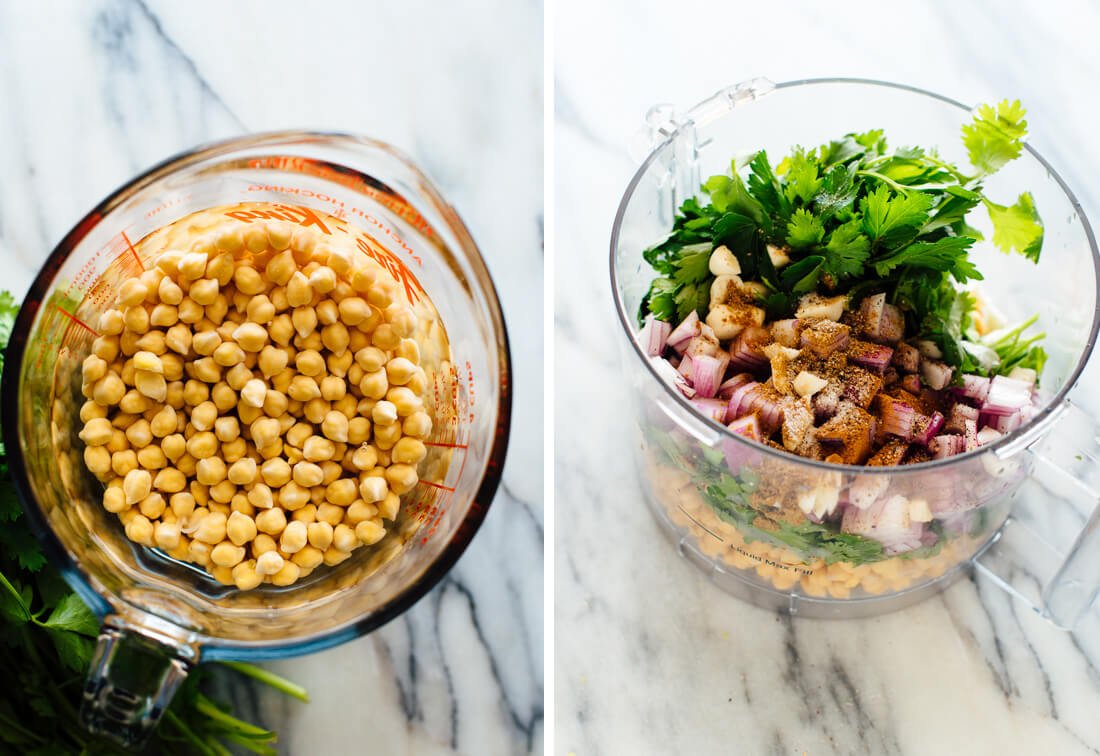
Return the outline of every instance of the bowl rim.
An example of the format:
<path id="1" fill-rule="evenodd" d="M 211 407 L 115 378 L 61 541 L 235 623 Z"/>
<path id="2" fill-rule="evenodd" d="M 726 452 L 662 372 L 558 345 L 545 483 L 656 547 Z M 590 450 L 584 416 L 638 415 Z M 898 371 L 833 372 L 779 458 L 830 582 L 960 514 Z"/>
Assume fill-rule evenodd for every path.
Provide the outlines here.
<path id="1" fill-rule="evenodd" d="M 63 236 L 44 261 L 22 303 L 5 352 L 5 368 L 0 379 L 0 417 L 9 469 L 27 520 L 48 559 L 100 619 L 115 612 L 115 606 L 91 586 L 90 580 L 48 525 L 32 491 L 25 466 L 18 421 L 19 387 L 30 329 L 59 270 L 71 251 L 120 203 L 164 177 L 198 163 L 252 148 L 316 141 L 342 141 L 358 147 L 379 148 L 406 168 L 455 236 L 460 250 L 482 280 L 480 287 L 497 336 L 493 349 L 499 369 L 499 394 L 495 427 L 481 478 L 470 505 L 451 537 L 430 564 L 395 597 L 369 614 L 318 634 L 285 640 L 252 641 L 220 638 L 184 628 L 193 637 L 203 659 L 263 660 L 289 657 L 322 650 L 370 633 L 406 611 L 443 580 L 463 554 L 483 522 L 501 484 L 510 435 L 513 393 L 510 342 L 498 293 L 483 256 L 462 219 L 418 166 L 403 152 L 384 141 L 347 132 L 310 130 L 283 130 L 252 133 L 204 143 L 162 160 L 116 188 L 90 210 Z M 355 166 L 343 166 L 360 175 Z M 115 600 L 127 604 L 126 600 L 116 596 Z"/>
<path id="2" fill-rule="evenodd" d="M 723 424 L 698 412 L 684 396 L 659 375 L 638 341 L 633 317 L 626 311 L 617 275 L 616 253 L 628 205 L 647 171 L 663 150 L 679 135 L 682 128 L 693 123 L 689 119 L 679 125 L 653 146 L 630 180 L 617 208 L 610 240 L 609 272 L 613 297 L 620 324 L 634 352 L 654 380 L 662 386 L 662 391 L 688 413 L 692 419 L 718 435 L 716 441 L 730 442 L 777 460 L 796 463 L 824 472 L 869 475 L 907 474 L 938 470 L 977 458 L 989 452 L 1001 455 L 1010 454 L 1023 439 L 1025 446 L 1058 417 L 1092 354 L 1100 327 L 1100 293 L 1094 308 L 1092 324 L 1081 356 L 1061 388 L 1030 421 L 991 444 L 949 457 L 901 466 L 876 466 L 840 464 L 806 458 L 753 441 L 731 431 Z M 955 107 L 966 113 L 972 112 L 972 108 L 952 98 L 911 85 L 859 77 L 824 77 L 792 80 L 771 85 L 770 81 L 757 79 L 749 83 L 757 87 L 761 82 L 771 86 L 758 96 L 765 96 L 777 91 L 805 86 L 842 84 L 889 88 L 927 97 Z M 1085 231 L 1091 253 L 1096 284 L 1100 288 L 1100 251 L 1091 225 L 1079 200 L 1063 178 L 1041 154 L 1025 141 L 1023 150 L 1042 166 L 1065 194 Z M 719 92 L 733 91 L 739 84 Z"/>

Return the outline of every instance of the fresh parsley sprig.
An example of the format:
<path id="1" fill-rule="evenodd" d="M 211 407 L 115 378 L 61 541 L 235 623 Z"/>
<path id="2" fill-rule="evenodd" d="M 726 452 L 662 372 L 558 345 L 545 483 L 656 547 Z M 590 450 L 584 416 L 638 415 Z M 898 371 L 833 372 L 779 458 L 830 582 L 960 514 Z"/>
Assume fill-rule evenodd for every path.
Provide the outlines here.
<path id="1" fill-rule="evenodd" d="M 0 693 L 0 753 L 18 753 L 33 756 L 126 754 L 111 743 L 92 739 L 79 723 L 78 710 L 83 684 L 99 630 L 99 621 L 48 562 L 23 516 L 22 507 L 10 477 L 4 449 L 0 441 L 0 679 L 5 683 Z M 203 693 L 203 683 L 215 667 L 205 665 L 191 671 L 156 730 L 150 754 L 224 756 L 232 747 L 274 756 L 275 733 L 234 716 L 229 707 Z M 226 665 L 300 700 L 308 700 L 304 689 L 269 672 L 247 664 L 232 663 Z M 0 291 L 0 368 L 19 306 L 8 292 Z"/>
<path id="2" fill-rule="evenodd" d="M 965 220 L 980 204 L 988 214 L 993 228 L 992 244 L 1006 253 L 1016 252 L 1037 263 L 1042 246 L 1043 226 L 1031 195 L 1025 191 L 1010 205 L 999 204 L 985 194 L 982 181 L 1021 154 L 1027 133 L 1026 113 L 1018 101 L 979 106 L 961 132 L 972 170 L 942 160 L 936 152 L 915 146 L 890 150 L 882 130 L 854 133 L 809 150 L 797 147 L 773 168 L 764 150 L 755 154 L 743 168 L 732 163 L 730 174 L 709 177 L 700 190 L 710 201 L 684 201 L 669 237 L 644 252 L 645 259 L 659 273 L 642 302 L 639 318 L 651 313 L 660 320 L 680 321 L 694 309 L 705 315 L 712 278 L 707 264 L 710 251 L 725 244 L 738 257 L 744 279 L 762 282 L 769 290 L 762 300 L 772 318 L 790 317 L 800 296 L 812 291 L 849 295 L 854 301 L 882 291 L 907 314 L 907 335 L 936 342 L 951 365 L 983 371 L 967 346 L 977 339 L 969 330 L 974 300 L 958 286 L 983 277 L 968 257 L 972 246 L 983 237 Z M 785 249 L 791 264 L 777 271 L 768 252 L 769 245 Z M 984 366 L 985 371 L 1003 372 L 1022 362 L 1016 358 Z"/>

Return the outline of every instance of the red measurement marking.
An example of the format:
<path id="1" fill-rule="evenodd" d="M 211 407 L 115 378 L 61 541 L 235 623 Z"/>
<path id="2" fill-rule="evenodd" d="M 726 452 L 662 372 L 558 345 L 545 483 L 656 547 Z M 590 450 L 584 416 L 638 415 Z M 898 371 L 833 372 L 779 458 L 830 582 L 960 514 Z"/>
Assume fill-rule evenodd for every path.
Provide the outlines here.
<path id="1" fill-rule="evenodd" d="M 467 444 L 448 443 L 438 442 L 428 442 L 423 442 L 426 446 L 446 448 L 463 449 L 469 448 Z"/>
<path id="2" fill-rule="evenodd" d="M 54 305 L 54 308 L 74 323 L 85 329 L 94 335 L 98 337 L 100 334 L 78 318 L 56 305 Z"/>
<path id="3" fill-rule="evenodd" d="M 453 493 L 455 490 L 454 488 L 445 486 L 440 484 L 424 480 L 420 480 L 419 483 L 433 487 L 439 489 Z"/>
<path id="4" fill-rule="evenodd" d="M 137 253 L 125 232 L 126 231 L 121 231 L 120 233 L 127 246 L 134 257 L 137 261 L 140 268 L 144 271 L 145 269 L 141 259 Z"/>

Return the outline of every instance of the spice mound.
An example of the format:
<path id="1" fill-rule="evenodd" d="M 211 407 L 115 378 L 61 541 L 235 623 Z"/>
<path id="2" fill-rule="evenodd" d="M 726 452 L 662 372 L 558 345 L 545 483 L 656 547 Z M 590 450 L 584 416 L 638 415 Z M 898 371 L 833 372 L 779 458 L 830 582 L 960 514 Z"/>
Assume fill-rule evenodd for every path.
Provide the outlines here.
<path id="1" fill-rule="evenodd" d="M 104 484 L 103 507 L 118 516 L 129 540 L 206 569 L 216 580 L 248 591 L 265 583 L 287 587 L 322 565 L 335 565 L 347 559 L 355 548 L 380 542 L 399 513 L 401 497 L 418 483 L 418 469 L 433 422 L 424 405 L 428 381 L 415 337 L 418 316 L 389 272 L 356 250 L 284 221 L 242 222 L 212 210 L 193 214 L 154 234 L 162 248 L 144 272 L 120 285 L 113 306 L 102 314 L 91 353 L 82 365 L 84 403 L 80 413 L 86 467 Z"/>

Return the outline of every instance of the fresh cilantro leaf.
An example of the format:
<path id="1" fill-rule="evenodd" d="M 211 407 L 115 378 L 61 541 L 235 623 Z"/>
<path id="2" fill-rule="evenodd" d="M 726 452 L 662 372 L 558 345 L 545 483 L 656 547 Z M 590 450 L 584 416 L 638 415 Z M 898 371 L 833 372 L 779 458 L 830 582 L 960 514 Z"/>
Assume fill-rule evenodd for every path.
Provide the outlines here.
<path id="1" fill-rule="evenodd" d="M 677 290 L 677 285 L 670 278 L 655 278 L 651 283 L 649 291 L 643 299 L 639 314 L 639 321 L 643 321 L 647 313 L 652 313 L 656 319 L 671 323 L 676 315 L 676 306 L 675 297 Z"/>
<path id="2" fill-rule="evenodd" d="M 870 242 L 861 231 L 861 224 L 859 220 L 853 220 L 833 230 L 826 245 L 825 270 L 838 279 L 857 277 L 863 273 L 864 265 L 870 255 Z"/>
<path id="3" fill-rule="evenodd" d="M 815 209 L 820 216 L 827 217 L 837 215 L 852 206 L 858 194 L 859 188 L 855 182 L 857 166 L 837 165 L 829 169 L 825 175 L 818 193 L 814 199 Z"/>
<path id="4" fill-rule="evenodd" d="M 987 199 L 982 200 L 989 214 L 993 227 L 993 243 L 1006 253 L 1015 250 L 1034 262 L 1038 262 L 1044 235 L 1044 228 L 1035 207 L 1032 195 L 1028 191 L 1019 195 L 1016 203 L 1010 206 L 999 205 Z"/>
<path id="5" fill-rule="evenodd" d="M 694 283 L 685 285 L 678 290 L 674 298 L 676 306 L 677 322 L 684 320 L 694 310 L 702 310 L 709 303 L 709 284 Z"/>
<path id="6" fill-rule="evenodd" d="M 965 235 L 980 239 L 982 235 L 972 230 L 967 233 L 958 233 L 959 228 L 965 226 L 964 218 L 982 199 L 980 192 L 971 190 L 958 186 L 950 186 L 945 189 L 945 196 L 935 208 L 928 222 L 922 227 L 921 232 L 926 234 L 944 227 L 950 227 L 956 230 L 958 235 Z"/>
<path id="7" fill-rule="evenodd" d="M 974 244 L 974 239 L 966 237 L 945 237 L 933 242 L 915 242 L 887 256 L 874 261 L 873 265 L 879 277 L 885 277 L 896 268 L 903 265 L 951 273 L 954 278 L 961 283 L 971 279 L 982 280 L 981 275 L 967 257 L 967 251 Z"/>
<path id="8" fill-rule="evenodd" d="M 824 180 L 819 177 L 819 165 L 799 146 L 786 161 L 784 192 L 790 202 L 799 201 L 804 204 L 810 203 L 817 194 Z"/>
<path id="9" fill-rule="evenodd" d="M 791 212 L 791 203 L 782 188 L 771 166 L 765 151 L 761 150 L 752 159 L 749 164 L 748 190 L 775 222 L 781 224 L 786 222 Z"/>
<path id="10" fill-rule="evenodd" d="M 1026 111 L 1018 100 L 1011 102 L 1006 99 L 996 106 L 985 104 L 975 109 L 973 121 L 962 127 L 963 143 L 967 150 L 970 163 L 983 175 L 989 175 L 1020 155 L 1027 132 Z"/>
<path id="11" fill-rule="evenodd" d="M 99 622 L 92 612 L 74 592 L 63 598 L 50 615 L 44 625 L 55 630 L 63 630 L 94 638 L 98 636 Z"/>
<path id="12" fill-rule="evenodd" d="M 749 193 L 739 175 L 735 171 L 732 176 L 717 175 L 709 178 L 702 187 L 710 196 L 712 205 L 719 213 L 730 212 L 738 213 L 749 218 L 758 226 L 770 225 L 766 211 L 759 201 Z"/>
<path id="13" fill-rule="evenodd" d="M 803 208 L 798 208 L 792 215 L 787 227 L 787 244 L 794 249 L 801 249 L 814 246 L 823 240 L 825 232 L 824 224 L 821 219 Z"/>
<path id="14" fill-rule="evenodd" d="M 910 192 L 896 195 L 883 183 L 874 191 L 864 197 L 860 204 L 864 231 L 871 240 L 878 241 L 888 237 L 893 232 L 899 229 L 910 228 L 913 232 L 927 221 L 933 202 L 932 196 L 921 192 Z"/>
<path id="15" fill-rule="evenodd" d="M 50 629 L 48 633 L 51 640 L 63 665 L 74 672 L 84 672 L 90 664 L 94 647 L 94 640 L 72 632 Z"/>

